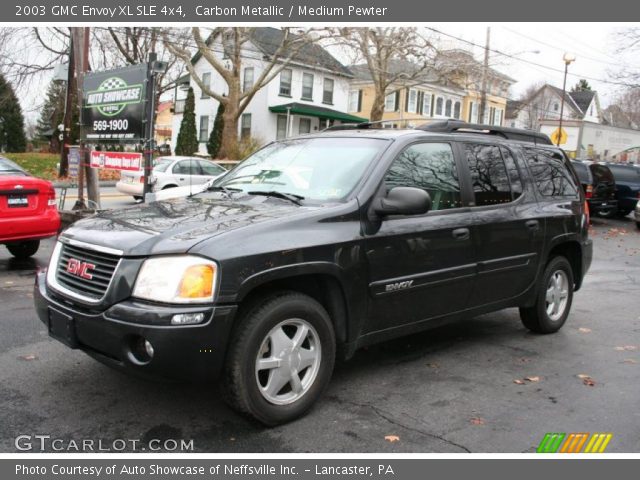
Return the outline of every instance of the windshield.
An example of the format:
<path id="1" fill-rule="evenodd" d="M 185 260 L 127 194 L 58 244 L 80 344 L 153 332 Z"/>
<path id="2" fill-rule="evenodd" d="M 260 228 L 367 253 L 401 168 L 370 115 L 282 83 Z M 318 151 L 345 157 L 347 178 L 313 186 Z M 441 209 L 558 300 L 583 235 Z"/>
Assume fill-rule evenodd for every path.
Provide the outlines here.
<path id="1" fill-rule="evenodd" d="M 222 187 L 237 189 L 247 192 L 277 192 L 295 195 L 308 199 L 324 201 L 344 199 L 354 188 L 372 161 L 387 145 L 387 140 L 362 138 L 337 138 L 301 138 L 272 144 L 260 150 L 245 160 L 232 171 L 214 183 L 214 187 Z"/>

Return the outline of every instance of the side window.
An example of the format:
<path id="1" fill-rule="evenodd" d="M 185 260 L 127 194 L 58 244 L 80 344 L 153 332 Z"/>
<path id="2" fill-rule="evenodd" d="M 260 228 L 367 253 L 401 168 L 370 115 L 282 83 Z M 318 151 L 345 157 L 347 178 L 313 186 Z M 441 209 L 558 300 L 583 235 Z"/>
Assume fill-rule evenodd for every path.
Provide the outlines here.
<path id="1" fill-rule="evenodd" d="M 387 189 L 399 186 L 403 186 L 421 188 L 430 194 L 432 202 L 432 210 L 442 210 L 461 207 L 461 198 L 459 180 L 452 150 L 450 144 L 434 143 L 422 143 L 407 147 L 394 161 L 386 175 L 385 182 Z"/>
<path id="2" fill-rule="evenodd" d="M 535 183 L 541 195 L 549 197 L 572 197 L 576 196 L 578 191 L 572 175 L 568 170 L 563 156 L 560 152 L 552 150 L 539 148 L 524 148 L 525 159 L 530 170 Z"/>
<path id="3" fill-rule="evenodd" d="M 200 171 L 197 160 L 193 161 L 189 160 L 184 160 L 177 163 L 173 168 L 173 173 L 183 175 L 200 175 Z"/>
<path id="4" fill-rule="evenodd" d="M 501 150 L 503 158 L 507 171 L 508 176 L 510 183 L 512 195 L 512 199 L 515 200 L 521 196 L 523 192 L 523 188 L 521 179 L 519 171 L 514 158 L 511 152 L 502 146 Z"/>
<path id="5" fill-rule="evenodd" d="M 211 162 L 199 161 L 200 167 L 204 175 L 218 175 L 222 174 L 225 170 L 218 165 Z"/>
<path id="6" fill-rule="evenodd" d="M 470 171 L 475 197 L 475 202 L 476 206 L 494 205 L 512 202 L 510 182 L 506 167 L 499 149 L 497 146 L 482 144 L 465 144 L 464 148 Z"/>

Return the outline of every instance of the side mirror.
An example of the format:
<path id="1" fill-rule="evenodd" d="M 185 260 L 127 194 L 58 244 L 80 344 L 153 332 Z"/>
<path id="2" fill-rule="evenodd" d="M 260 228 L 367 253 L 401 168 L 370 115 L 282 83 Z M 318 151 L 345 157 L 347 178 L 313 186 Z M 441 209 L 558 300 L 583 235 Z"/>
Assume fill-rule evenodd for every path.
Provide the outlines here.
<path id="1" fill-rule="evenodd" d="M 378 200 L 378 204 L 374 207 L 374 211 L 380 216 L 393 215 L 418 215 L 427 213 L 431 209 L 432 203 L 429 193 L 421 189 L 413 187 L 395 187 L 390 190 L 385 198 Z"/>

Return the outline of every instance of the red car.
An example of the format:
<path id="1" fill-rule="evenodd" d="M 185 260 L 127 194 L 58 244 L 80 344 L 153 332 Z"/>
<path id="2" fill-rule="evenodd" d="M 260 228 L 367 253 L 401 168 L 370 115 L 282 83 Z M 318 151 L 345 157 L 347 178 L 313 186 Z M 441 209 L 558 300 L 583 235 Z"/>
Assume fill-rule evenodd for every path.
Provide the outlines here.
<path id="1" fill-rule="evenodd" d="M 15 163 L 0 156 L 0 244 L 5 244 L 10 253 L 17 258 L 28 258 L 37 252 L 41 239 L 57 235 L 60 225 L 60 218 L 57 208 L 55 190 L 51 182 L 33 177 Z"/>

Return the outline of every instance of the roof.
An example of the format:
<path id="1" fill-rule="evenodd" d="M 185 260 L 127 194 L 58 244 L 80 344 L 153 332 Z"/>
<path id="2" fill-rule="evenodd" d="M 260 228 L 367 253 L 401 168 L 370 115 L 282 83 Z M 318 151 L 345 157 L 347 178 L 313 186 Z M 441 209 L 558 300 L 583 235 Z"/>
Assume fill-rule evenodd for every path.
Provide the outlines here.
<path id="1" fill-rule="evenodd" d="M 564 99 L 565 105 L 568 105 L 576 110 L 580 113 L 585 113 L 578 105 L 572 97 L 569 92 L 565 91 L 564 94 Z M 539 90 L 541 90 L 547 87 L 550 89 L 560 97 L 563 98 L 563 90 L 557 87 L 547 84 L 546 84 Z"/>
<path id="2" fill-rule="evenodd" d="M 390 60 L 388 63 L 388 75 L 396 76 L 404 73 L 408 77 L 426 82 L 437 82 L 439 77 L 433 68 L 421 69 L 421 66 L 406 60 Z M 371 81 L 372 79 L 371 71 L 367 64 L 363 63 L 350 66 L 349 69 L 353 74 L 355 79 Z"/>
<path id="3" fill-rule="evenodd" d="M 352 72 L 331 55 L 330 53 L 317 43 L 308 43 L 301 47 L 297 53 L 292 57 L 292 62 L 306 66 L 320 68 L 326 70 L 338 75 L 349 77 L 353 76 Z M 282 42 L 285 35 L 285 30 L 270 27 L 256 27 L 250 29 L 249 36 L 252 43 L 267 57 L 272 58 L 277 51 Z M 191 58 L 191 63 L 194 64 L 201 58 L 202 54 L 198 52 Z M 290 34 L 293 39 L 301 37 L 294 34 Z M 286 49 L 281 56 L 288 56 L 288 52 Z M 207 38 L 207 45 L 212 41 L 212 37 Z"/>
<path id="4" fill-rule="evenodd" d="M 483 71 L 484 67 L 483 63 L 475 59 L 472 52 L 461 49 L 451 49 L 439 51 L 435 61 L 443 67 L 456 70 L 461 68 L 462 70 L 466 69 L 480 73 Z M 489 75 L 493 77 L 512 84 L 518 82 L 515 79 L 489 66 L 488 71 Z"/>
<path id="5" fill-rule="evenodd" d="M 518 114 L 527 104 L 527 102 L 514 100 L 508 100 L 506 104 L 505 118 L 515 118 Z"/>
<path id="6" fill-rule="evenodd" d="M 291 103 L 269 107 L 269 111 L 276 113 L 285 113 L 289 112 L 292 114 L 304 115 L 326 119 L 337 120 L 349 123 L 356 123 L 367 122 L 366 118 L 359 117 L 335 110 L 308 104 L 293 102 Z"/>
<path id="7" fill-rule="evenodd" d="M 586 91 L 578 91 L 569 93 L 570 96 L 580 109 L 585 114 L 596 94 L 596 91 L 590 91 L 584 90 Z"/>
<path id="8" fill-rule="evenodd" d="M 163 101 L 158 104 L 157 111 L 159 113 L 172 108 L 173 106 L 173 101 L 171 100 L 167 101 Z"/>

